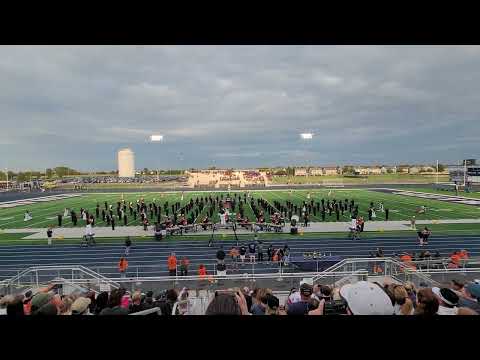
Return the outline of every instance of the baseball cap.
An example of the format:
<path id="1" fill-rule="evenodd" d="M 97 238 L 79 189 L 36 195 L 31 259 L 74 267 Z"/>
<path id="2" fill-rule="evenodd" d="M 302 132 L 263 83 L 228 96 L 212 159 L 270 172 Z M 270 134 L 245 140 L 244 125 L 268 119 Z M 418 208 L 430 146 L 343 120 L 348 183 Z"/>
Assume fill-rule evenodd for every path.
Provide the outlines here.
<path id="1" fill-rule="evenodd" d="M 55 305 L 51 303 L 48 303 L 40 307 L 40 309 L 39 310 L 32 314 L 37 315 L 43 315 L 52 316 L 57 315 L 58 311 L 56 306 Z"/>
<path id="2" fill-rule="evenodd" d="M 433 287 L 431 291 L 445 303 L 451 306 L 455 306 L 458 304 L 459 298 L 457 294 L 452 290 L 447 288 L 443 288 Z"/>
<path id="3" fill-rule="evenodd" d="M 71 307 L 72 312 L 75 312 L 80 314 L 87 310 L 88 307 L 91 303 L 91 299 L 84 297 L 80 297 L 75 300 Z"/>
<path id="4" fill-rule="evenodd" d="M 49 302 L 53 296 L 51 294 L 47 293 L 38 293 L 32 298 L 31 305 L 33 307 L 40 308 Z"/>
<path id="5" fill-rule="evenodd" d="M 474 297 L 478 299 L 480 299 L 480 284 L 476 283 L 471 283 L 465 286 L 465 287 L 470 294 Z"/>
<path id="6" fill-rule="evenodd" d="M 306 296 L 311 296 L 313 292 L 313 288 L 310 284 L 304 283 L 300 286 L 300 294 Z"/>
<path id="7" fill-rule="evenodd" d="M 354 315 L 393 315 L 394 309 L 391 300 L 384 290 L 377 285 L 373 283 L 365 281 L 360 281 L 354 284 L 345 284 L 340 290 L 340 294 L 346 301 L 351 311 Z"/>

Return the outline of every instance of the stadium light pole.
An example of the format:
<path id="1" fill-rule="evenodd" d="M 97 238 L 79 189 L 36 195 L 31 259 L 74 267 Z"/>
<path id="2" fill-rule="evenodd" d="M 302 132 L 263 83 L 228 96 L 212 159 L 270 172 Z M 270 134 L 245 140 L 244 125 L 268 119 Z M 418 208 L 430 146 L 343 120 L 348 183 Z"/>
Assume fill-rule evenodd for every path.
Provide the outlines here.
<path id="1" fill-rule="evenodd" d="M 301 133 L 300 136 L 302 140 L 307 142 L 313 139 L 313 133 Z M 308 176 L 308 167 L 307 165 L 306 176 L 307 178 Z M 307 160 L 307 164 L 308 166 L 308 162 Z"/>
<path id="2" fill-rule="evenodd" d="M 151 135 L 150 138 L 150 142 L 154 143 L 155 142 L 163 142 L 164 137 L 162 136 L 164 135 Z M 159 182 L 159 170 L 157 167 L 157 182 Z"/>

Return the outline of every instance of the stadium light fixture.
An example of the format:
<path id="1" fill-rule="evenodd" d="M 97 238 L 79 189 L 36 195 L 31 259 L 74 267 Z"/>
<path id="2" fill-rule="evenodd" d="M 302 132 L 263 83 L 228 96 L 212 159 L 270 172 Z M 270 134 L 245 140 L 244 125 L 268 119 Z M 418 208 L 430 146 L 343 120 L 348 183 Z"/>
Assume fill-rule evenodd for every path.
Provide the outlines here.
<path id="1" fill-rule="evenodd" d="M 300 136 L 303 140 L 309 140 L 313 138 L 313 134 L 311 133 L 301 133 Z"/>
<path id="2" fill-rule="evenodd" d="M 162 142 L 163 140 L 163 135 L 151 135 L 150 137 L 150 141 L 153 142 Z"/>

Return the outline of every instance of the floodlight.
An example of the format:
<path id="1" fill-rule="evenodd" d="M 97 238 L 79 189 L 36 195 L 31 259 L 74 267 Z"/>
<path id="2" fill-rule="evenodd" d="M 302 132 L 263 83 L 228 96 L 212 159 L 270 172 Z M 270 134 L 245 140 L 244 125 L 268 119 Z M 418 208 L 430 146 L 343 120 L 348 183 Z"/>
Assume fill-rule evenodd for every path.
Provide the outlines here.
<path id="1" fill-rule="evenodd" d="M 301 138 L 305 140 L 310 139 L 312 139 L 313 138 L 313 134 L 311 133 L 303 133 L 299 135 L 301 136 Z"/>
<path id="2" fill-rule="evenodd" d="M 159 142 L 163 141 L 163 135 L 151 135 L 150 137 L 150 141 L 155 142 Z"/>

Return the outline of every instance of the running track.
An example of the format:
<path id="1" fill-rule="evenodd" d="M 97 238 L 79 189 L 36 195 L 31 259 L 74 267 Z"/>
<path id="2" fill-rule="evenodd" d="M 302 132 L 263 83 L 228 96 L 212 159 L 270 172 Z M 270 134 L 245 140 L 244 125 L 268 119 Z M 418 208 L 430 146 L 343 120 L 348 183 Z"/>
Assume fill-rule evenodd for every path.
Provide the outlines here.
<path id="1" fill-rule="evenodd" d="M 386 237 L 382 236 L 354 241 L 346 238 L 332 238 L 306 239 L 302 238 L 273 241 L 264 241 L 264 252 L 271 242 L 274 247 L 282 247 L 287 242 L 293 256 L 302 256 L 303 252 L 314 251 L 345 257 L 369 257 L 369 253 L 379 247 L 383 247 L 386 257 L 403 251 L 416 252 L 423 250 L 440 251 L 441 255 L 445 256 L 458 249 L 467 249 L 471 256 L 480 256 L 480 235 L 458 236 L 432 236 L 428 246 L 420 247 L 415 238 L 411 236 Z M 12 277 L 29 266 L 42 265 L 83 265 L 106 276 L 118 277 L 117 263 L 124 250 L 123 244 L 106 244 L 88 248 L 77 245 L 34 245 L 0 246 L 0 280 Z M 167 265 L 167 258 L 173 250 L 179 260 L 186 255 L 190 260 L 190 275 L 196 275 L 199 263 L 207 264 L 207 270 L 212 273 L 219 242 L 214 243 L 212 247 L 208 247 L 207 242 L 198 240 L 170 240 L 166 242 L 145 241 L 133 243 L 129 258 L 129 268 L 126 276 L 168 276 Z M 265 273 L 278 271 L 272 265 L 264 263 L 256 263 L 254 273 Z M 236 241 L 222 241 L 226 253 Z M 242 266 L 241 273 L 252 272 L 252 264 Z"/>

